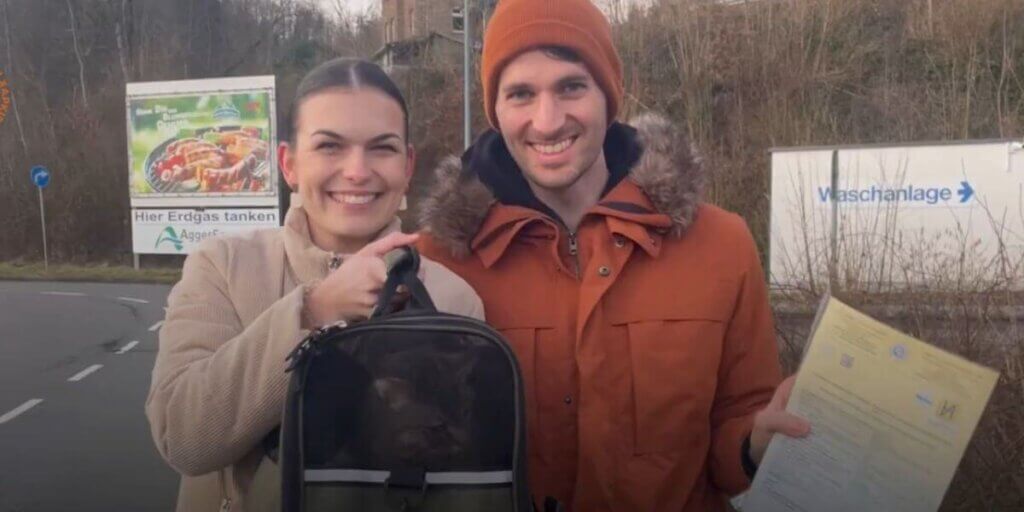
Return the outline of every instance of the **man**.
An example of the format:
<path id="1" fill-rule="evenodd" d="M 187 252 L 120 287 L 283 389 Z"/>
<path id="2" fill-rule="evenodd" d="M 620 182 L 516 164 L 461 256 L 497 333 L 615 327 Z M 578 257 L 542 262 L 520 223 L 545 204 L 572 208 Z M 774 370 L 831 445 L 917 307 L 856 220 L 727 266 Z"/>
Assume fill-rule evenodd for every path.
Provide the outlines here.
<path id="1" fill-rule="evenodd" d="M 745 490 L 773 432 L 799 437 L 808 431 L 807 423 L 783 412 L 792 381 L 775 391 L 781 377 L 765 280 L 751 235 L 740 217 L 699 201 L 702 172 L 685 139 L 665 121 L 649 115 L 630 125 L 614 122 L 623 98 L 621 63 L 611 41 L 609 21 L 587 0 L 502 0 L 485 33 L 482 68 L 485 107 L 491 127 L 461 158 L 443 163 L 437 186 L 422 208 L 423 253 L 442 262 L 469 282 L 483 298 L 487 320 L 509 339 L 521 364 L 526 389 L 530 486 L 538 502 L 551 497 L 574 511 L 724 511 L 727 497 Z"/>

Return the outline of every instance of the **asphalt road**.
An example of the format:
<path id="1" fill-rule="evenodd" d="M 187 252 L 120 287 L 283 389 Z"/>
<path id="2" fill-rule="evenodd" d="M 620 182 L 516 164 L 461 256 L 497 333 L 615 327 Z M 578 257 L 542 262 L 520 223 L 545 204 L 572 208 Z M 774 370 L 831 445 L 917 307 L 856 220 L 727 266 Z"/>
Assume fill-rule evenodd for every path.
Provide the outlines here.
<path id="1" fill-rule="evenodd" d="M 157 323 L 163 318 L 169 286 L 122 284 L 0 282 L 0 512 L 173 511 L 178 477 L 160 458 L 150 437 L 144 406 L 157 347 Z"/>

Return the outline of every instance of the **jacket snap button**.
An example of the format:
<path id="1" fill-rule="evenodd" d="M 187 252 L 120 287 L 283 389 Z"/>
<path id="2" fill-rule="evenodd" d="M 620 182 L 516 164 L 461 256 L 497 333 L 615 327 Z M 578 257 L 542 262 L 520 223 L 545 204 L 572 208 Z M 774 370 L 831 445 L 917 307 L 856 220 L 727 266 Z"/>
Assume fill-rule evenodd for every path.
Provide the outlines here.
<path id="1" fill-rule="evenodd" d="M 603 277 L 608 277 L 611 273 L 611 271 L 609 267 L 605 266 L 601 266 L 598 270 L 598 274 Z"/>
<path id="2" fill-rule="evenodd" d="M 564 403 L 568 405 L 572 403 L 573 401 L 571 395 L 566 395 L 564 398 Z"/>

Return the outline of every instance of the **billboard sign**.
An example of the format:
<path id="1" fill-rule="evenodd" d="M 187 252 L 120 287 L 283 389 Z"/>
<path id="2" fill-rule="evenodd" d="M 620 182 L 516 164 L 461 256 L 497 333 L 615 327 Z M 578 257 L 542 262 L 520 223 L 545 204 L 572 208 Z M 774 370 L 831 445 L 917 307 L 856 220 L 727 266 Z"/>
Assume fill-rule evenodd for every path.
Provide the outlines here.
<path id="1" fill-rule="evenodd" d="M 126 94 L 131 206 L 134 207 L 202 207 L 277 206 L 278 202 L 275 150 L 276 136 L 274 76 L 249 77 L 127 84 Z"/>

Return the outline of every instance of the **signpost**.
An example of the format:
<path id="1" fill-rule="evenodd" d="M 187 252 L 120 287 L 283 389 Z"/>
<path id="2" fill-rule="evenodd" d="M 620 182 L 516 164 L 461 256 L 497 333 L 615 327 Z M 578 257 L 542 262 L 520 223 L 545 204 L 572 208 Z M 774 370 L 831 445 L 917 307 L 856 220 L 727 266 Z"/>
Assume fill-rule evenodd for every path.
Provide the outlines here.
<path id="1" fill-rule="evenodd" d="M 254 76 L 159 82 L 132 83 L 126 84 L 126 108 L 133 263 L 138 270 L 140 255 L 187 255 L 206 238 L 280 226 L 278 178 L 274 153 L 276 147 L 275 80 L 273 76 Z M 202 162 L 195 162 L 195 154 L 204 154 Z"/>
<path id="2" fill-rule="evenodd" d="M 48 271 L 48 256 L 45 224 L 45 212 L 42 191 L 49 183 L 51 174 L 45 166 L 34 166 L 30 172 L 31 178 L 38 190 L 41 221 L 44 262 L 44 269 Z"/>

